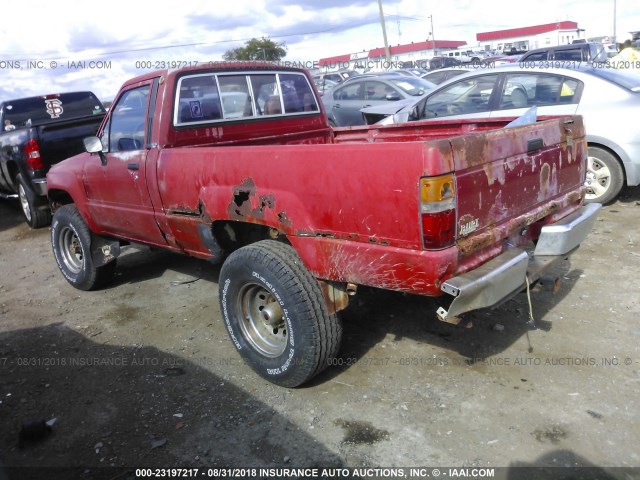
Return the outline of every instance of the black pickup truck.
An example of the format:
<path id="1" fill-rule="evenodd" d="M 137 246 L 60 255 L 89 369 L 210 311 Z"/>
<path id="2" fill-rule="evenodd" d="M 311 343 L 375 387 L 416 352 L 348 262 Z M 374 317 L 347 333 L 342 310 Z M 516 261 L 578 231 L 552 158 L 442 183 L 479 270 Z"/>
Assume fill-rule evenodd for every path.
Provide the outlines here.
<path id="1" fill-rule="evenodd" d="M 84 151 L 83 139 L 96 133 L 106 113 L 102 104 L 92 92 L 71 92 L 65 93 L 32 97 L 0 102 L 0 198 L 18 198 L 26 221 L 33 229 L 49 225 L 52 217 L 46 195 L 46 173 L 53 164 Z"/>

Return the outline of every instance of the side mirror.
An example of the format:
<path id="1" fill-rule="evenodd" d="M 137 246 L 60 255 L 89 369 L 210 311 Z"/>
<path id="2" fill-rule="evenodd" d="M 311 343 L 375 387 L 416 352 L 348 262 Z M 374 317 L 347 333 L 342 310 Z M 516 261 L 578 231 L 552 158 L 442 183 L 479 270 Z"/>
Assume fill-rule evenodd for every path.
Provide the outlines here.
<path id="1" fill-rule="evenodd" d="M 83 141 L 85 149 L 88 153 L 93 154 L 98 154 L 100 158 L 102 164 L 104 167 L 107 163 L 107 159 L 102 150 L 102 144 L 100 139 L 94 135 L 90 137 L 86 137 Z"/>
<path id="2" fill-rule="evenodd" d="M 411 109 L 409 113 L 409 121 L 418 121 L 425 118 L 425 112 L 426 98 L 425 98 L 414 105 Z"/>
<path id="3" fill-rule="evenodd" d="M 419 110 L 417 105 L 416 105 L 412 107 L 408 115 L 409 122 L 410 121 L 415 121 L 419 120 L 419 114 L 418 112 Z"/>
<path id="4" fill-rule="evenodd" d="M 86 151 L 91 154 L 98 153 L 102 153 L 102 144 L 99 138 L 95 136 L 84 138 L 83 142 Z"/>
<path id="5" fill-rule="evenodd" d="M 401 97 L 399 93 L 395 92 L 390 92 L 390 93 L 385 96 L 387 97 L 385 97 L 387 101 L 396 101 L 401 100 Z"/>

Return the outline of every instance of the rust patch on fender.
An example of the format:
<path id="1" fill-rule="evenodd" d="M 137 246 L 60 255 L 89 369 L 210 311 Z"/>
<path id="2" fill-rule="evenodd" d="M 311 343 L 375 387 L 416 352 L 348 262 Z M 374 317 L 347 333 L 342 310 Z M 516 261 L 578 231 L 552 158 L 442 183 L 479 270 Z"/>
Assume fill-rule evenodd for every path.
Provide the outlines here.
<path id="1" fill-rule="evenodd" d="M 200 217 L 200 210 L 195 210 L 187 206 L 177 205 L 172 205 L 167 208 L 167 214 L 170 215 L 184 216 L 193 217 Z"/>
<path id="2" fill-rule="evenodd" d="M 275 196 L 271 193 L 261 195 L 256 206 L 252 206 L 252 199 L 256 197 L 257 188 L 252 178 L 246 178 L 240 185 L 233 188 L 232 199 L 228 206 L 227 210 L 229 218 L 237 220 L 258 219 L 264 219 L 265 213 L 265 209 L 275 209 Z"/>
<path id="3" fill-rule="evenodd" d="M 259 198 L 259 203 L 255 208 L 251 210 L 250 216 L 255 218 L 264 219 L 264 212 L 265 208 L 273 209 L 275 206 L 275 198 L 272 192 L 268 195 L 261 195 Z"/>
<path id="4" fill-rule="evenodd" d="M 279 221 L 283 224 L 288 227 L 291 227 L 292 223 L 290 219 L 288 217 L 286 213 L 286 211 L 282 211 L 277 214 L 277 216 Z"/>
<path id="5" fill-rule="evenodd" d="M 247 178 L 240 185 L 233 188 L 232 200 L 228 207 L 228 213 L 230 218 L 239 219 L 243 219 L 250 215 L 251 211 L 251 203 L 250 199 L 255 196 L 256 191 L 256 187 L 253 179 Z"/>

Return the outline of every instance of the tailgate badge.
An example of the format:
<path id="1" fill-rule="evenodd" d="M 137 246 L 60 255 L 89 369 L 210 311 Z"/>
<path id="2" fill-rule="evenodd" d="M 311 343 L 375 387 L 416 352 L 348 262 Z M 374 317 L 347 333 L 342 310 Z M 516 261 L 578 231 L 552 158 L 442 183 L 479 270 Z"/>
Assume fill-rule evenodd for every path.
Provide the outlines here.
<path id="1" fill-rule="evenodd" d="M 479 224 L 479 220 L 476 218 L 465 223 L 460 225 L 460 235 L 462 236 L 466 236 L 478 229 Z"/>

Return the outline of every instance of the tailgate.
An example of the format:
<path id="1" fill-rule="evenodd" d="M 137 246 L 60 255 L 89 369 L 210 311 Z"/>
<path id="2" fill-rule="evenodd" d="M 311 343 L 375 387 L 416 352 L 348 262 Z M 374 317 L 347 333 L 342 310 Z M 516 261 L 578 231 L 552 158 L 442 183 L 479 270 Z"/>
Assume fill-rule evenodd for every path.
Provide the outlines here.
<path id="1" fill-rule="evenodd" d="M 85 151 L 83 141 L 84 138 L 95 135 L 99 127 L 104 116 L 102 113 L 98 115 L 73 119 L 61 122 L 42 125 L 37 127 L 40 150 L 41 156 L 47 169 L 54 164 Z"/>
<path id="2" fill-rule="evenodd" d="M 501 129 L 454 137 L 451 141 L 456 177 L 457 201 L 457 244 L 463 257 L 489 247 L 500 248 L 504 240 L 514 235 L 519 236 L 517 243 L 521 244 L 525 236 L 535 240 L 536 231 L 527 227 L 554 214 L 564 216 L 582 203 L 582 188 L 585 178 L 587 148 L 582 117 L 572 116 L 549 120 L 519 127 Z"/>

